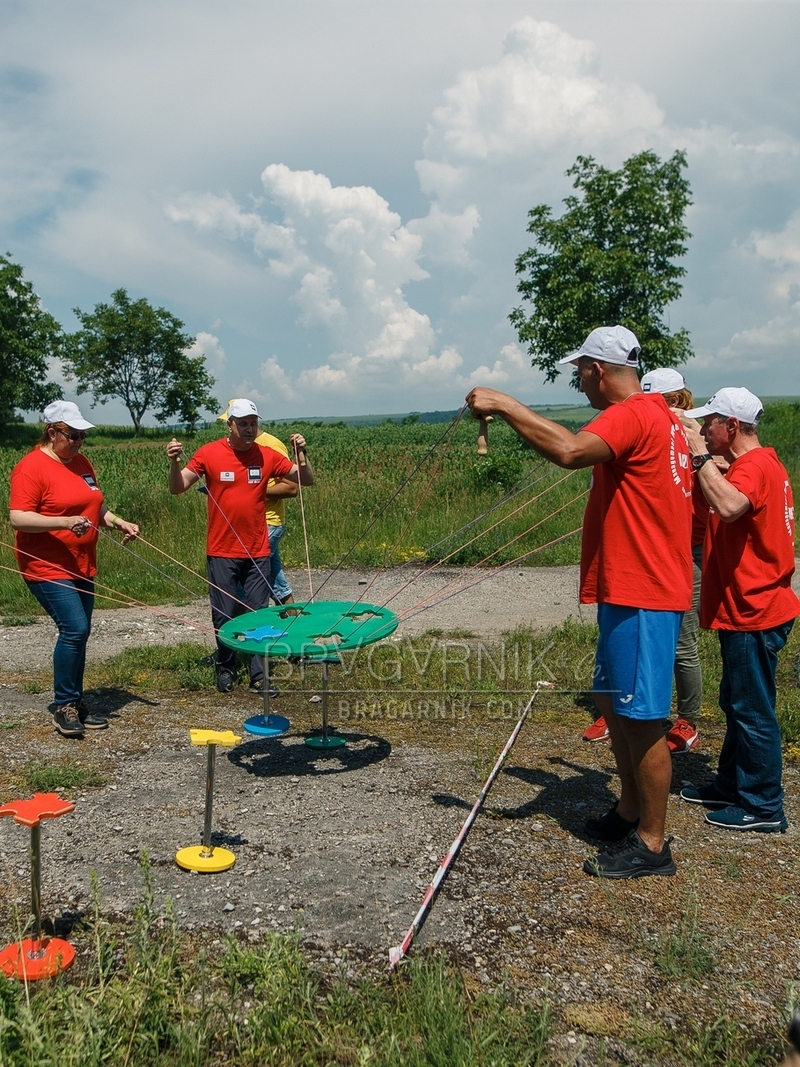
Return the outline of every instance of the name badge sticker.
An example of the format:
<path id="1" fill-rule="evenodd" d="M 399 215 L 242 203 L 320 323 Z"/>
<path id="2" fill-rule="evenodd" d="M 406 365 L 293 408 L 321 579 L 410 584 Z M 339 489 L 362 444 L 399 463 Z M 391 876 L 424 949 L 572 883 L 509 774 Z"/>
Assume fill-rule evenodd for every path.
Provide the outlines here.
<path id="1" fill-rule="evenodd" d="M 220 471 L 220 481 L 225 482 L 234 482 L 235 478 L 235 473 L 232 471 Z"/>
<path id="2" fill-rule="evenodd" d="M 92 475 L 90 474 L 83 474 L 83 479 L 89 488 L 93 491 L 98 491 L 98 487 Z"/>
<path id="3" fill-rule="evenodd" d="M 262 475 L 262 467 L 248 467 L 248 484 L 256 484 L 260 483 Z"/>

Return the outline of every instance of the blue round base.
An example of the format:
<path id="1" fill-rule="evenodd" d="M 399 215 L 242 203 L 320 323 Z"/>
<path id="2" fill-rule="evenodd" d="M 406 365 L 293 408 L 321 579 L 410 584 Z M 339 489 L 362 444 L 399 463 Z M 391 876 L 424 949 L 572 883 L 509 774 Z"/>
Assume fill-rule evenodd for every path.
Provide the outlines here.
<path id="1" fill-rule="evenodd" d="M 246 720 L 243 725 L 244 730 L 251 734 L 259 736 L 278 736 L 288 731 L 290 727 L 290 720 L 283 716 L 270 714 L 267 718 L 263 714 L 254 716 Z"/>

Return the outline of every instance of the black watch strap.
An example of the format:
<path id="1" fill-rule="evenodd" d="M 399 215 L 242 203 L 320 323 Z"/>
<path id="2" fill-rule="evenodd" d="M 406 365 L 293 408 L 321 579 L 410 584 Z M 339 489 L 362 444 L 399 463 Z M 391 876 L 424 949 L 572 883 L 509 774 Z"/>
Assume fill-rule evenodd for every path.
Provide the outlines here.
<path id="1" fill-rule="evenodd" d="M 708 453 L 692 457 L 692 468 L 696 471 L 700 470 L 707 462 L 713 459 L 712 455 Z"/>

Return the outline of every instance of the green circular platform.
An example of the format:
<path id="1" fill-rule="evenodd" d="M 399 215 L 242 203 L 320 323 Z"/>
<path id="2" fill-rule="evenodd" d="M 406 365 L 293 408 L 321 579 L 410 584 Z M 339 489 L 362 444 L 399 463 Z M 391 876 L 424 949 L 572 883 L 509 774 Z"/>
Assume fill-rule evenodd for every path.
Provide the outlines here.
<path id="1" fill-rule="evenodd" d="M 368 604 L 343 601 L 319 601 L 306 603 L 293 602 L 289 607 L 277 605 L 244 614 L 225 623 L 219 630 L 219 640 L 227 647 L 243 653 L 273 658 L 300 657 L 310 660 L 323 660 L 338 652 L 350 650 L 378 641 L 390 635 L 399 626 L 396 614 L 388 609 Z"/>

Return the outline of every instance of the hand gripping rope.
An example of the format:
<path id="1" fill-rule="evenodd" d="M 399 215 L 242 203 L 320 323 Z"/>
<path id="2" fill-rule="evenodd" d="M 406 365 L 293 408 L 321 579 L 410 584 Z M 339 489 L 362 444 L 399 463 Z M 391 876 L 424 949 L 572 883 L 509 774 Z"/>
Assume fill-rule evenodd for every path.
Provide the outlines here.
<path id="1" fill-rule="evenodd" d="M 464 824 L 445 855 L 434 877 L 426 891 L 419 910 L 401 943 L 389 949 L 390 971 L 407 955 L 416 933 L 420 930 L 440 888 L 483 804 L 506 758 L 517 738 L 540 689 L 554 689 L 553 684 L 545 681 L 537 681 L 535 690 L 493 768 Z"/>

